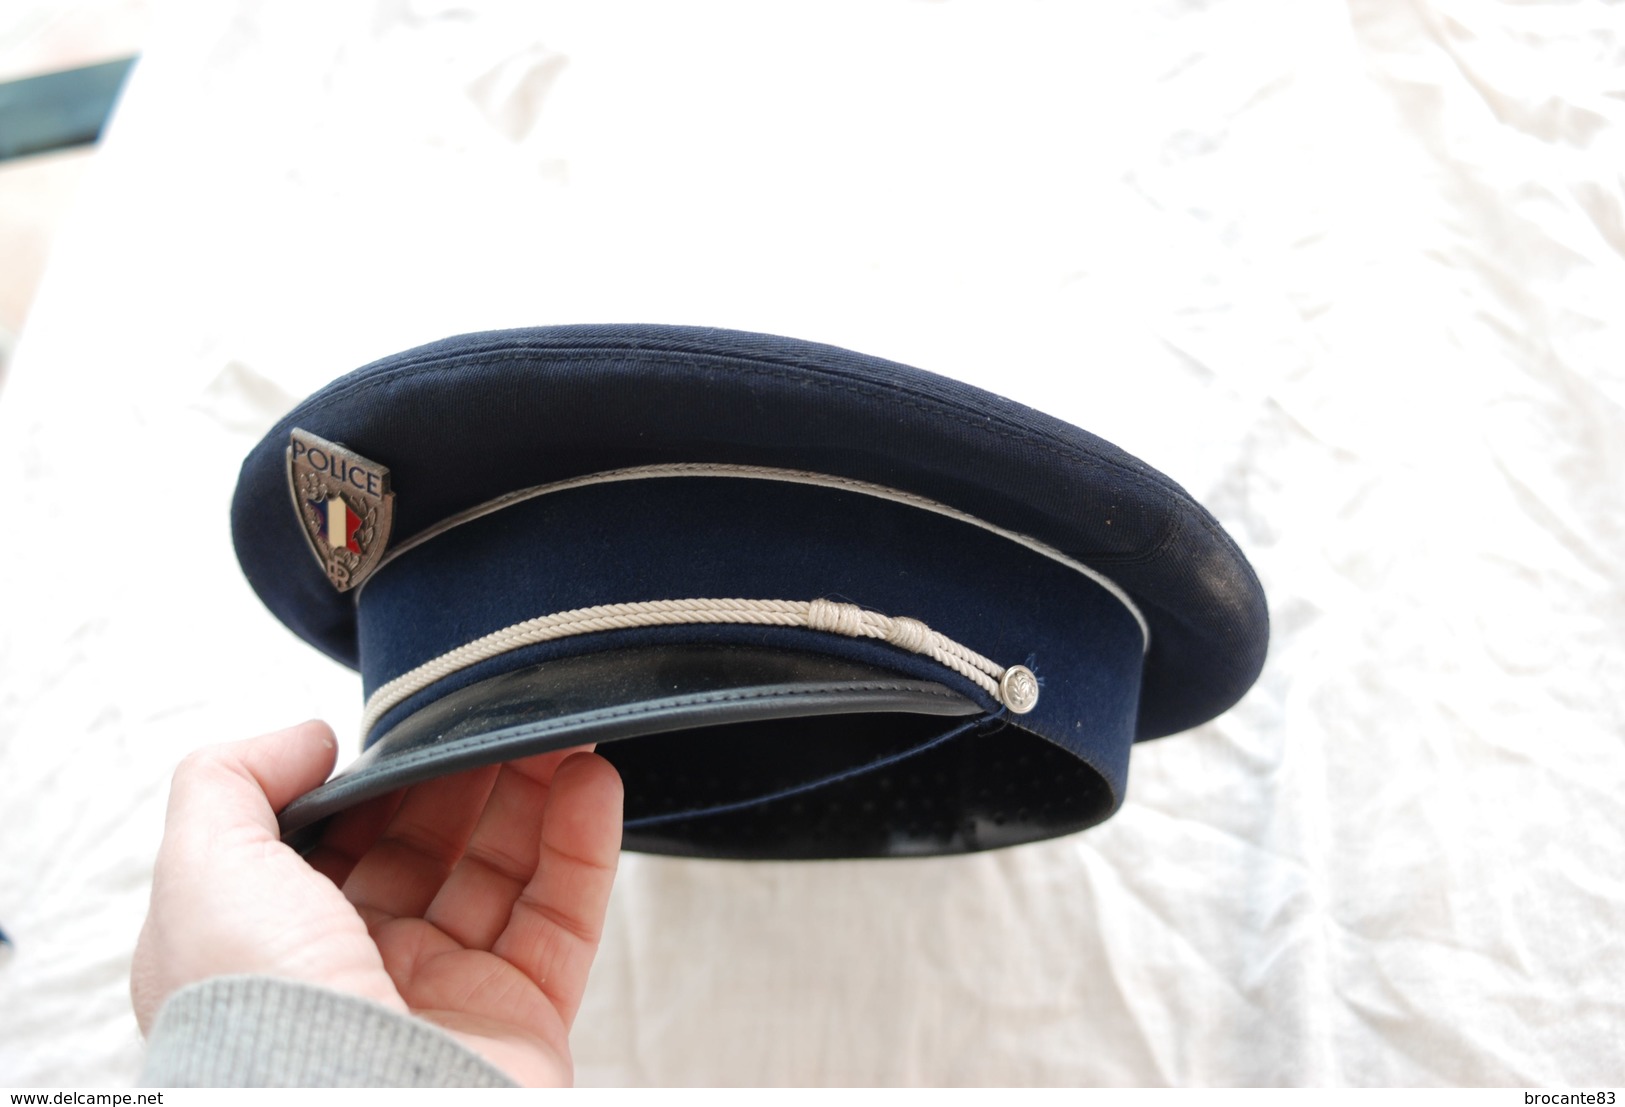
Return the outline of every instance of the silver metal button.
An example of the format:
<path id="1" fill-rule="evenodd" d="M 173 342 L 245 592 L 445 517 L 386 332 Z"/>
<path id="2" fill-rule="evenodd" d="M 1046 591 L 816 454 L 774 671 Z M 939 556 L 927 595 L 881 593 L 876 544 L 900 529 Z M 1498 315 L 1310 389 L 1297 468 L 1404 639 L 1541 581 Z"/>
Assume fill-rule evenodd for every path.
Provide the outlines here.
<path id="1" fill-rule="evenodd" d="M 1006 669 L 999 683 L 1000 699 L 1010 712 L 1017 714 L 1027 714 L 1037 705 L 1040 690 L 1035 674 L 1025 666 L 1017 665 Z"/>

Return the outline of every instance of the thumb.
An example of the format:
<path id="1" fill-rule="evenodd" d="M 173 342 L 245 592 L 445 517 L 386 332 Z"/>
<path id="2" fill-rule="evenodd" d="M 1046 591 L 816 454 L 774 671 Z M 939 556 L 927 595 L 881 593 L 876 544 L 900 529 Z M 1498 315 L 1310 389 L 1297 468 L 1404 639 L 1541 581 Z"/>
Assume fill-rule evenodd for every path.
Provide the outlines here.
<path id="1" fill-rule="evenodd" d="M 276 813 L 297 797 L 323 783 L 336 762 L 337 740 L 326 722 L 312 721 L 244 741 L 209 747 L 188 755 L 174 774 L 167 819 L 173 829 L 192 827 L 220 829 L 247 823 L 277 835 Z"/>
<path id="2" fill-rule="evenodd" d="M 241 971 L 261 963 L 243 956 L 239 946 L 246 941 L 257 953 L 270 944 L 253 926 L 267 914 L 256 889 L 267 880 L 267 869 L 252 864 L 262 849 L 234 853 L 221 845 L 277 841 L 276 811 L 325 779 L 335 762 L 338 744 L 326 723 L 311 722 L 242 742 L 204 748 L 186 757 L 174 773 L 163 841 L 155 860 L 151 906 L 135 949 L 131 977 L 131 994 L 140 1027 L 148 1029 L 164 999 L 181 985 L 226 971 Z"/>

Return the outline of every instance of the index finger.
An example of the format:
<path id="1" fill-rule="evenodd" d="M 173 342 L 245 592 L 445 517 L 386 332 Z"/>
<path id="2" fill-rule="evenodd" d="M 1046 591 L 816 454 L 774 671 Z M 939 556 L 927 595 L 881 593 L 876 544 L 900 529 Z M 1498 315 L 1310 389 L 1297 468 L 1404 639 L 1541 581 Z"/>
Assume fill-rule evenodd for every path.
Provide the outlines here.
<path id="1" fill-rule="evenodd" d="M 539 863 L 535 875 L 519 895 L 507 925 L 491 950 L 523 971 L 550 1000 L 567 1028 L 574 1020 L 601 935 L 620 850 L 623 790 L 618 773 L 608 761 L 594 753 L 579 753 L 566 760 L 553 775 L 542 827 Z"/>

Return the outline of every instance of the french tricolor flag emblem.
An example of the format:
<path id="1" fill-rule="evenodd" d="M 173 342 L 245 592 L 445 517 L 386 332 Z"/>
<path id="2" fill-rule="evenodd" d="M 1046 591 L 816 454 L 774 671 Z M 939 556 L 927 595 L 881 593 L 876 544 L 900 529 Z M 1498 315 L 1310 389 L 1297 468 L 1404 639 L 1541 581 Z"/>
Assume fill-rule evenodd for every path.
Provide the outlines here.
<path id="1" fill-rule="evenodd" d="M 303 535 L 331 584 L 341 593 L 361 583 L 379 563 L 386 548 L 393 517 L 394 498 L 388 469 L 338 445 L 296 428 L 291 432 L 287 455 L 289 485 Z"/>
<path id="2" fill-rule="evenodd" d="M 333 549 L 344 548 L 359 555 L 362 551 L 355 537 L 363 522 L 341 497 L 332 496 L 316 507 L 318 518 L 318 532 L 320 540 Z"/>

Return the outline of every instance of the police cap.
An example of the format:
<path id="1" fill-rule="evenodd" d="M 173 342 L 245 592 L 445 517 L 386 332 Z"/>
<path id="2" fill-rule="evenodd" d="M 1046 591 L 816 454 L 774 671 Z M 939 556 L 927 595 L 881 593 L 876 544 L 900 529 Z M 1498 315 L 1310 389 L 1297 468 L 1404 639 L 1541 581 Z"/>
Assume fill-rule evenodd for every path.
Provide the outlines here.
<path id="1" fill-rule="evenodd" d="M 1170 478 L 1090 433 L 985 391 L 906 366 L 823 345 L 758 334 L 656 325 L 533 328 L 456 337 L 383 359 L 333 382 L 284 417 L 245 460 L 231 513 L 236 552 L 249 582 L 270 610 L 307 643 L 361 672 L 366 700 L 360 758 L 281 813 L 285 838 L 306 841 L 325 818 L 370 796 L 467 768 L 596 741 L 626 784 L 626 847 L 659 853 L 736 858 L 868 857 L 969 852 L 1062 835 L 1102 821 L 1121 805 L 1132 744 L 1196 726 L 1232 706 L 1261 671 L 1269 630 L 1263 592 L 1247 561 L 1215 520 Z"/>

